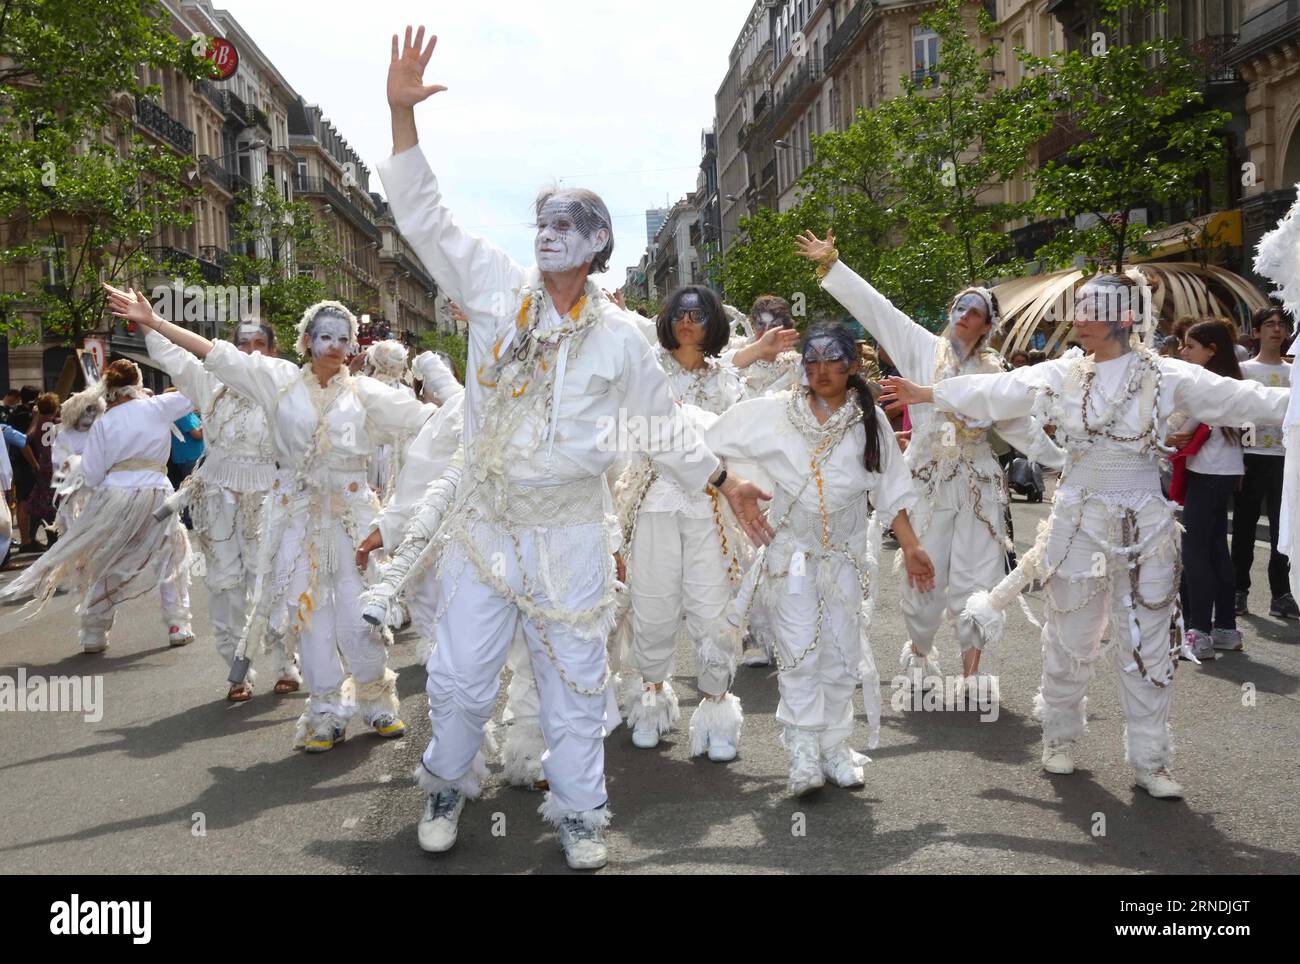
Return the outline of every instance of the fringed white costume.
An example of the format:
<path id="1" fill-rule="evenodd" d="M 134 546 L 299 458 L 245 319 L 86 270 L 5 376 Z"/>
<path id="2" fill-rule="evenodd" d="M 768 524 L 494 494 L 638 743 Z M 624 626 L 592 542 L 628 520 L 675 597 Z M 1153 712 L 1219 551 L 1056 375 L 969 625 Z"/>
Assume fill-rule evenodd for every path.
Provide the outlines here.
<path id="1" fill-rule="evenodd" d="M 79 514 L 64 520 L 68 528 L 57 543 L 0 594 L 3 599 L 34 593 L 35 616 L 59 586 L 73 581 L 83 593 L 79 604 L 81 648 L 88 653 L 106 650 L 117 605 L 158 588 L 170 640 L 177 645 L 190 641 L 189 583 L 189 542 L 179 518 L 164 505 L 174 491 L 166 474 L 173 422 L 193 410 L 189 399 L 178 393 L 146 398 L 138 385 L 115 389 L 114 395 L 130 399 L 113 406 L 95 420 L 87 436 L 80 461 L 81 486 L 87 494 Z"/>
<path id="2" fill-rule="evenodd" d="M 715 743 L 714 759 L 730 759 L 738 743 L 743 719 L 739 698 L 729 692 L 735 672 L 738 638 L 724 616 L 740 579 L 739 547 L 724 518 L 725 501 L 717 494 L 684 490 L 677 482 L 654 471 L 644 455 L 625 468 L 625 482 L 619 487 L 637 502 L 626 569 L 631 601 L 632 661 L 637 673 L 628 680 L 627 722 L 637 746 L 653 747 L 679 716 L 677 697 L 671 683 L 676 640 L 683 623 L 696 652 L 696 670 L 701 702 L 690 720 L 691 755 L 704 754 Z M 740 400 L 742 389 L 737 370 L 717 357 L 706 357 L 703 368 L 686 369 L 661 345 L 654 352 L 685 418 L 701 430 Z M 660 439 L 658 445 L 672 445 L 672 439 Z"/>
<path id="3" fill-rule="evenodd" d="M 369 345 L 366 350 L 366 373 L 386 386 L 414 395 L 414 391 L 407 382 L 407 369 L 408 353 L 405 346 L 395 340 L 382 340 Z M 401 472 L 406 452 L 412 440 L 411 435 L 380 444 L 370 464 L 370 481 L 379 495 L 382 504 L 392 498 L 397 479 Z"/>
<path id="4" fill-rule="evenodd" d="M 958 414 L 934 413 L 929 406 L 914 406 L 910 411 L 912 434 L 905 456 L 919 495 L 912 521 L 919 540 L 935 566 L 935 591 L 922 594 L 910 586 L 904 574 L 900 582 L 901 605 L 910 640 L 903 648 L 904 668 L 920 671 L 920 664 L 928 664 L 927 676 L 938 671 L 932 655 L 933 640 L 944 618 L 957 619 L 972 592 L 992 586 L 1004 576 L 1006 554 L 1011 547 L 1005 528 L 1004 510 L 1008 499 L 1003 471 L 987 439 L 992 427 L 1009 443 L 1049 467 L 1055 467 L 1044 445 L 1046 438 L 1032 431 L 1027 420 L 981 420 L 960 409 Z M 962 360 L 949 334 L 935 335 L 914 322 L 842 262 L 836 261 L 820 282 L 882 345 L 903 377 L 921 386 L 937 385 L 954 375 L 1002 372 L 1000 356 L 982 344 Z M 982 639 L 958 621 L 957 638 L 961 650 L 983 647 Z M 912 659 L 912 646 L 923 658 Z"/>
<path id="5" fill-rule="evenodd" d="M 354 550 L 379 507 L 367 481 L 368 462 L 381 442 L 416 433 L 434 409 L 417 401 L 410 392 L 390 388 L 366 376 L 353 376 L 344 368 L 323 388 L 310 366 L 255 354 L 243 354 L 230 343 L 216 342 L 204 361 L 205 369 L 238 394 L 254 401 L 267 413 L 280 472 L 272 484 L 264 519 L 255 599 L 245 631 L 250 647 L 268 632 L 296 633 L 309 698 L 295 734 L 295 745 L 331 745 L 357 712 L 369 723 L 397 713 L 396 675 L 387 668 L 385 634 L 362 621 L 360 600 L 367 581 L 353 563 Z M 346 678 L 339 652 L 346 660 L 350 678 Z"/>
<path id="6" fill-rule="evenodd" d="M 256 578 L 261 514 L 278 472 L 266 411 L 251 398 L 225 386 L 195 357 L 152 329 L 147 331 L 145 344 L 150 355 L 198 409 L 204 426 L 205 448 L 203 459 L 184 485 L 192 521 L 192 538 L 203 555 L 205 583 L 209 592 L 209 607 L 217 651 L 229 668 L 245 626 Z M 273 651 L 277 679 L 302 681 L 291 647 L 281 633 L 272 631 L 265 640 L 268 651 Z M 254 671 L 250 669 L 247 682 L 254 682 Z"/>
<path id="7" fill-rule="evenodd" d="M 600 438 L 617 431 L 619 417 L 676 419 L 678 406 L 642 335 L 590 280 L 572 312 L 558 316 L 536 269 L 525 270 L 497 249 L 458 228 L 441 202 L 436 180 L 418 146 L 389 157 L 379 168 L 397 222 L 423 262 L 469 317 L 465 474 L 438 538 L 439 608 L 427 683 L 433 736 L 415 776 L 422 787 L 440 800 L 446 787 L 476 798 L 484 770 L 476 762 L 512 637 L 521 616 L 541 699 L 541 723 L 548 749 L 542 765 L 550 787 L 540 813 L 564 834 L 571 824 L 602 828 L 609 820 L 603 756 L 608 670 L 605 641 L 614 621 L 614 559 L 618 535 L 604 473 L 617 453 Z M 685 445 L 657 455 L 657 463 L 688 491 L 701 491 L 719 464 L 690 430 Z"/>
<path id="8" fill-rule="evenodd" d="M 773 499 L 768 514 L 777 533 L 770 545 L 761 550 L 736 602 L 741 614 L 759 600 L 767 605 L 775 634 L 780 700 L 775 718 L 784 726 L 782 744 L 790 755 L 792 788 L 809 770 L 833 772 L 844 758 L 857 767 L 864 759 L 847 748 L 853 722 L 852 693 L 860 681 L 870 727 L 869 747 L 877 745 L 880 726 L 880 683 L 868 637 L 876 593 L 881 528 L 870 515 L 868 498 L 878 518 L 891 522 L 901 509 L 911 510 L 917 500 L 910 475 L 886 417 L 876 408 L 872 425 L 880 434 L 880 471 L 868 472 L 863 463 L 866 427 L 855 392 L 824 424 L 818 424 L 804 389 L 742 402 L 718 419 L 705 435 L 709 445 L 720 457 L 756 463 L 773 482 Z"/>
<path id="9" fill-rule="evenodd" d="M 1086 688 L 1102 652 L 1101 639 L 1109 634 L 1119 678 L 1120 701 L 1127 721 L 1125 741 L 1128 761 L 1139 771 L 1139 782 L 1168 767 L 1174 751 L 1169 719 L 1173 679 L 1183 634 L 1177 606 L 1181 544 L 1172 506 L 1162 496 L 1158 470 L 1169 414 L 1176 409 L 1210 425 L 1278 424 L 1286 409 L 1288 391 L 1217 376 L 1204 369 L 1139 348 L 1100 363 L 1075 351 L 1062 358 L 999 375 L 952 378 L 934 386 L 935 408 L 991 421 L 1031 416 L 1040 424 L 1052 424 L 1067 459 L 1047 529 L 1012 581 L 1038 576 L 1047 586 L 1046 623 L 1042 633 L 1044 668 L 1034 713 L 1043 722 L 1044 764 L 1055 772 L 1072 772 L 1072 745 L 1086 729 Z M 972 597 L 963 623 L 969 632 L 1001 633 L 995 609 L 1018 595 L 1013 587 Z M 1062 769 L 1051 762 L 1058 753 L 1065 753 Z"/>

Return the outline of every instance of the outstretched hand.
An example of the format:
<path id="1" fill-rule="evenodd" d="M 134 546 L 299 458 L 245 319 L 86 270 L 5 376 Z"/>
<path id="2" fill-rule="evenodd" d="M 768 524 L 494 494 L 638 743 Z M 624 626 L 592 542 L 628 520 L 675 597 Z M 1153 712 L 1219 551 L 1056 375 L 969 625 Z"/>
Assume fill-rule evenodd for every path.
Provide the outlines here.
<path id="1" fill-rule="evenodd" d="M 741 478 L 733 477 L 723 482 L 722 493 L 727 499 L 738 521 L 753 543 L 758 546 L 768 545 L 775 534 L 759 501 L 770 501 L 772 495 L 764 492 L 757 486 Z"/>
<path id="2" fill-rule="evenodd" d="M 922 387 L 900 376 L 889 376 L 881 380 L 880 384 L 883 390 L 878 401 L 886 413 L 891 415 L 900 412 L 909 405 L 928 404 L 933 402 L 933 389 L 929 387 Z"/>
<path id="3" fill-rule="evenodd" d="M 806 230 L 800 235 L 796 237 L 796 245 L 798 254 L 814 262 L 818 262 L 827 257 L 835 247 L 833 231 L 828 229 L 827 235 L 824 240 L 817 238 L 810 230 Z"/>
<path id="4" fill-rule="evenodd" d="M 424 85 L 423 74 L 437 44 L 436 34 L 430 36 L 427 46 L 423 44 L 425 29 L 422 25 L 412 41 L 412 28 L 407 26 L 399 54 L 399 39 L 395 33 L 392 38 L 390 64 L 387 81 L 387 97 L 390 108 L 411 108 L 436 93 L 448 89 L 442 85 Z"/>
<path id="5" fill-rule="evenodd" d="M 775 361 L 780 354 L 794 349 L 799 339 L 798 329 L 778 327 L 774 326 L 766 330 L 757 343 L 759 347 L 759 356 L 762 360 L 770 362 Z"/>
<path id="6" fill-rule="evenodd" d="M 107 294 L 107 306 L 112 314 L 127 321 L 142 325 L 148 328 L 153 328 L 154 311 L 144 294 L 137 290 L 126 290 L 118 289 L 106 283 L 101 283 Z"/>

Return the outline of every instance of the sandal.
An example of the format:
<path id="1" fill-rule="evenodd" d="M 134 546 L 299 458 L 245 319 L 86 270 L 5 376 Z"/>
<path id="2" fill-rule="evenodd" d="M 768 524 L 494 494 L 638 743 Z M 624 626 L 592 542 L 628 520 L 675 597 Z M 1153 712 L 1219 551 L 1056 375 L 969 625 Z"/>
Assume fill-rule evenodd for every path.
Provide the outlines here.
<path id="1" fill-rule="evenodd" d="M 297 680 L 289 679 L 281 679 L 276 682 L 273 692 L 277 695 L 285 695 L 298 691 L 300 685 Z"/>
<path id="2" fill-rule="evenodd" d="M 231 702 L 244 702 L 250 700 L 253 694 L 251 685 L 244 683 L 235 683 L 230 686 L 227 696 L 227 700 Z"/>

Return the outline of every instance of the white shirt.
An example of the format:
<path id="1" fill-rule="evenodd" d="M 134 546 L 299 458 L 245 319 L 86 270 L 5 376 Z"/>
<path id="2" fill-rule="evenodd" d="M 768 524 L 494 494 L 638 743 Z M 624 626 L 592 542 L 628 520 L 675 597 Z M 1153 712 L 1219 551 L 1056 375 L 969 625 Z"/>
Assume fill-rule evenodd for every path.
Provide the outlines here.
<path id="1" fill-rule="evenodd" d="M 204 460 L 195 473 L 203 479 L 236 491 L 261 491 L 270 487 L 275 471 L 275 454 L 266 412 L 253 400 L 236 391 L 227 389 L 219 379 L 206 369 L 198 358 L 150 329 L 146 335 L 146 344 L 150 355 L 171 378 L 181 393 L 192 399 L 196 407 L 203 415 L 206 450 Z"/>
<path id="2" fill-rule="evenodd" d="M 82 458 L 82 469 L 86 487 L 155 488 L 173 489 L 164 471 L 171 451 L 171 428 L 174 421 L 193 411 L 191 400 L 178 392 L 131 400 L 109 408 L 91 427 Z M 163 472 L 143 469 L 109 472 L 113 465 L 124 460 L 136 458 L 146 459 L 162 465 Z"/>
<path id="3" fill-rule="evenodd" d="M 1211 428 L 1210 434 L 1197 453 L 1187 458 L 1186 467 L 1190 471 L 1205 475 L 1241 476 L 1244 472 L 1243 450 L 1239 443 L 1226 437 L 1220 428 Z M 1194 430 L 1198 422 L 1184 427 L 1183 431 Z"/>
<path id="4" fill-rule="evenodd" d="M 527 456 L 524 442 L 538 428 L 527 418 L 510 444 L 505 462 L 508 480 L 519 485 L 553 485 L 602 475 L 614 462 L 619 449 L 606 443 L 617 436 L 620 419 L 680 418 L 666 376 L 654 360 L 651 346 L 621 309 L 597 293 L 594 306 L 600 317 L 575 353 L 569 356 L 559 398 L 555 437 Z M 438 183 L 418 145 L 385 159 L 378 167 L 396 221 L 422 262 L 467 316 L 469 336 L 464 434 L 472 472 L 473 444 L 491 390 L 479 384 L 475 373 L 491 359 L 493 346 L 513 335 L 525 288 L 540 284 L 539 272 L 517 265 L 503 251 L 461 229 L 441 202 Z M 693 426 L 683 429 L 683 444 L 651 455 L 654 460 L 687 490 L 701 490 L 718 468 L 718 460 L 706 449 Z"/>
<path id="5" fill-rule="evenodd" d="M 1270 387 L 1291 387 L 1293 366 L 1285 362 L 1278 364 L 1268 364 L 1255 359 L 1240 363 L 1243 377 Z M 1245 454 L 1283 456 L 1285 453 L 1282 437 L 1282 425 L 1258 425 L 1255 430 L 1256 445 L 1245 448 Z"/>
<path id="6" fill-rule="evenodd" d="M 282 467 L 299 467 L 311 448 L 322 416 L 316 405 L 331 389 L 320 387 L 313 374 L 290 361 L 256 354 L 244 354 L 229 342 L 216 342 L 204 360 L 206 369 L 231 388 L 254 401 L 269 413 L 275 450 Z M 377 445 L 405 434 L 416 434 L 435 407 L 419 402 L 410 392 L 391 388 L 368 376 L 348 376 L 345 367 L 335 379 L 342 379 L 341 390 L 325 412 L 327 442 L 320 457 L 320 465 L 331 471 L 363 472 Z"/>

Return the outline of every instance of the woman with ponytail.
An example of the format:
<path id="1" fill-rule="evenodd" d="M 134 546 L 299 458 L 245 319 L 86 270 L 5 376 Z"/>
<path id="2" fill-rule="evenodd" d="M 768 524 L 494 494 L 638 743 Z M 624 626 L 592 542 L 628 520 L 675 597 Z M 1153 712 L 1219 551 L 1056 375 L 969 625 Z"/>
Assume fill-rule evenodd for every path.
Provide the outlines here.
<path id="1" fill-rule="evenodd" d="M 706 433 L 706 441 L 721 457 L 758 465 L 773 483 L 773 499 L 769 513 L 776 535 L 751 568 L 737 598 L 734 619 L 743 624 L 757 599 L 768 607 L 775 635 L 780 699 L 776 716 L 783 727 L 782 743 L 790 758 L 789 789 L 798 796 L 831 782 L 844 788 L 863 785 L 865 757 L 849 748 L 853 725 L 852 692 L 861 681 L 871 731 L 867 746 L 875 747 L 879 734 L 880 686 L 868 637 L 878 567 L 880 526 L 870 520 L 868 502 L 882 525 L 892 525 L 903 552 L 908 584 L 920 594 L 934 589 L 934 567 L 909 523 L 909 509 L 916 503 L 911 478 L 888 421 L 863 378 L 856 343 L 844 327 L 830 326 L 810 330 L 802 351 L 805 386 L 740 403 L 721 416 Z"/>
<path id="2" fill-rule="evenodd" d="M 126 359 L 110 363 L 100 383 L 105 409 L 89 429 L 81 459 L 82 484 L 89 493 L 80 512 L 68 522 L 68 531 L 51 549 L 0 594 L 0 599 L 35 594 L 35 615 L 62 584 L 76 582 L 84 591 L 79 605 L 81 649 L 95 654 L 106 649 L 117 605 L 159 587 L 169 644 L 176 647 L 192 641 L 188 596 L 189 546 L 184 528 L 165 502 L 174 492 L 165 472 L 173 422 L 194 409 L 189 400 L 178 393 L 147 397 L 136 365 Z M 98 406 L 98 389 L 89 402 Z"/>

